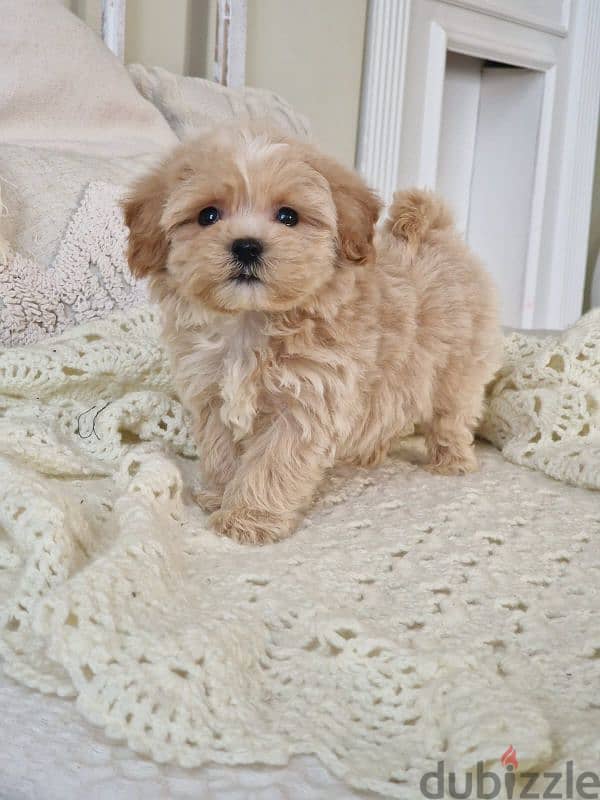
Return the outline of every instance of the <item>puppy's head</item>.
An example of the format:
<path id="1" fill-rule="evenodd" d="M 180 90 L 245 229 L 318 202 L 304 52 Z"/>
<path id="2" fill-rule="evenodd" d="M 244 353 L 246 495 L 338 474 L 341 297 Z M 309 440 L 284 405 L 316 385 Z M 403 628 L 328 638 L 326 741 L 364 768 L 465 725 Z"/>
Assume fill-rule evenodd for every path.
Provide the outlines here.
<path id="1" fill-rule="evenodd" d="M 280 311 L 300 306 L 328 282 L 340 267 L 353 263 L 365 264 L 373 258 L 373 232 L 381 204 L 359 177 L 307 145 L 272 133 L 235 128 L 220 130 L 181 147 L 163 165 L 136 183 L 124 203 L 125 219 L 130 231 L 128 258 L 131 270 L 138 277 L 149 275 L 160 296 L 174 293 L 192 305 L 197 303 L 216 311 L 230 313 L 243 310 Z"/>

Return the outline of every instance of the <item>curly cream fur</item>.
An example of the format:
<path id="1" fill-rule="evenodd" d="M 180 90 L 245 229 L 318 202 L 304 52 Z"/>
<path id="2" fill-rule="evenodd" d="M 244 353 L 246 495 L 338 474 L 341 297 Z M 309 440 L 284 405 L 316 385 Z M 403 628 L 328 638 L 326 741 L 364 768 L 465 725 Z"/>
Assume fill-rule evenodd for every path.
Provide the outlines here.
<path id="1" fill-rule="evenodd" d="M 197 499 L 211 512 L 215 529 L 242 542 L 260 543 L 279 539 L 291 533 L 327 469 L 340 459 L 371 467 L 385 459 L 391 440 L 410 424 L 420 424 L 426 436 L 432 470 L 457 474 L 476 468 L 472 437 L 481 413 L 484 388 L 499 365 L 500 339 L 494 290 L 490 278 L 453 227 L 450 214 L 437 196 L 418 190 L 397 193 L 382 229 L 374 235 L 380 203 L 359 177 L 307 145 L 269 132 L 230 128 L 180 148 L 163 166 L 136 184 L 124 206 L 130 232 L 129 261 L 135 274 L 149 274 L 153 294 L 163 308 L 165 337 L 172 354 L 176 385 L 193 417 L 205 490 Z M 239 236 L 259 237 L 266 247 L 259 284 L 239 286 L 231 277 L 230 241 Z M 281 204 L 299 209 L 300 224 L 290 230 L 276 222 L 274 214 Z M 222 220 L 208 229 L 197 225 L 197 213 L 208 204 L 223 208 Z"/>

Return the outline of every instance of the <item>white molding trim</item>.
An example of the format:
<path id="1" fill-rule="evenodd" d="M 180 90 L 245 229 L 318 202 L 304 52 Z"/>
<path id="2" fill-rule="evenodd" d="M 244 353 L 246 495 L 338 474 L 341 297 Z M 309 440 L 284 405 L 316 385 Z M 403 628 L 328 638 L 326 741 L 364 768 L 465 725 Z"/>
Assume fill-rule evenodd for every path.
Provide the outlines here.
<path id="1" fill-rule="evenodd" d="M 446 30 L 435 22 L 430 25 L 429 38 L 429 55 L 427 61 L 425 85 L 425 94 L 427 101 L 424 108 L 420 149 L 419 167 L 417 181 L 420 186 L 435 189 L 437 181 L 437 170 L 442 112 L 446 55 L 448 44 L 448 38 Z"/>
<path id="2" fill-rule="evenodd" d="M 523 288 L 518 311 L 522 327 L 563 328 L 573 323 L 581 314 L 583 298 L 600 97 L 600 0 L 569 0 L 552 4 L 545 26 L 520 17 L 520 5 L 511 0 L 370 0 L 365 55 L 356 167 L 388 203 L 397 185 L 418 185 L 436 188 L 447 51 L 487 59 L 541 72 L 544 77 L 531 200 L 529 237 L 523 263 Z M 543 6 L 531 4 L 526 13 L 543 15 Z"/>
<path id="3" fill-rule="evenodd" d="M 555 65 L 555 59 L 548 48 L 547 53 L 541 49 L 536 50 L 529 47 L 524 47 L 498 37 L 486 36 L 480 33 L 474 34 L 470 31 L 451 24 L 444 24 L 443 28 L 447 41 L 447 47 L 453 51 L 469 56 L 497 61 L 528 69 L 543 71 L 550 69 Z"/>
<path id="4" fill-rule="evenodd" d="M 400 139 L 407 45 L 411 0 L 370 0 L 368 11 L 366 43 L 356 164 L 357 168 L 369 183 L 377 186 L 385 200 L 389 202 L 396 187 L 400 152 Z"/>
<path id="5" fill-rule="evenodd" d="M 437 23 L 432 23 L 430 33 L 430 48 L 426 95 L 428 99 L 425 111 L 424 130 L 427 134 L 422 138 L 419 178 L 419 184 L 432 188 L 436 186 L 440 128 L 442 111 L 445 56 L 447 50 L 471 56 L 493 60 L 541 72 L 544 76 L 544 87 L 539 127 L 531 208 L 530 232 L 525 263 L 523 296 L 520 311 L 520 324 L 522 328 L 541 327 L 556 327 L 556 311 L 551 321 L 543 325 L 536 324 L 535 315 L 541 304 L 542 280 L 540 268 L 541 237 L 546 200 L 546 188 L 553 114 L 556 77 L 556 63 L 550 54 L 540 50 L 526 49 L 504 39 L 483 36 L 449 24 L 443 27 Z"/>
<path id="6" fill-rule="evenodd" d="M 102 38 L 107 47 L 123 62 L 125 54 L 125 35 L 126 13 L 126 0 L 102 0 Z"/>
<path id="7" fill-rule="evenodd" d="M 556 67 L 552 66 L 544 72 L 544 87 L 540 118 L 533 190 L 531 205 L 530 230 L 525 267 L 521 313 L 521 327 L 529 329 L 535 327 L 535 315 L 541 281 L 541 251 L 548 169 L 556 82 Z"/>
<path id="8" fill-rule="evenodd" d="M 432 22 L 430 26 L 425 91 L 426 101 L 421 129 L 422 133 L 416 181 L 421 186 L 435 188 L 437 184 L 437 175 L 446 54 L 448 50 L 479 58 L 486 58 L 537 70 L 544 74 L 544 86 L 531 209 L 531 222 L 525 269 L 523 301 L 520 311 L 522 327 L 532 327 L 539 287 L 539 273 L 542 221 L 544 213 L 552 116 L 554 105 L 555 63 L 542 53 L 518 47 L 504 40 L 481 36 L 464 29 Z"/>
<path id="9" fill-rule="evenodd" d="M 527 11 L 526 0 L 520 0 L 521 7 L 516 11 L 512 12 L 503 7 L 503 3 L 488 0 L 485 4 L 478 0 L 442 0 L 444 2 L 488 15 L 493 17 L 529 27 L 540 31 L 564 37 L 568 34 L 568 26 L 570 6 L 570 0 L 562 0 L 560 15 L 555 24 L 548 24 L 547 20 L 535 14 Z"/>
<path id="10" fill-rule="evenodd" d="M 217 23 L 214 70 L 214 80 L 226 86 L 237 88 L 243 87 L 245 83 L 245 74 L 247 27 L 247 0 L 217 0 Z"/>
<path id="11" fill-rule="evenodd" d="M 600 100 L 598 89 L 600 84 L 600 3 L 596 0 L 574 0 L 573 16 L 571 30 L 579 44 L 573 53 L 571 67 L 572 71 L 566 117 L 566 130 L 561 164 L 559 200 L 556 217 L 556 233 L 553 241 L 549 291 L 544 319 L 536 319 L 536 325 L 540 327 L 559 321 L 561 327 L 569 326 L 581 316 L 586 271 L 576 268 L 587 261 L 588 240 Z"/>

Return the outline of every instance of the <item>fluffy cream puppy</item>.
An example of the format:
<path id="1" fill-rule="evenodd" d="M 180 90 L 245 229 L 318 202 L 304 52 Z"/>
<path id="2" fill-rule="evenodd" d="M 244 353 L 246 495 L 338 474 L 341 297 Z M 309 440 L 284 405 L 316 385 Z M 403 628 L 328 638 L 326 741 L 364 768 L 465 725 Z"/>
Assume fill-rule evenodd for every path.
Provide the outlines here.
<path id="1" fill-rule="evenodd" d="M 449 213 L 437 196 L 416 189 L 397 194 L 381 231 L 374 233 L 381 203 L 359 177 L 310 146 L 272 132 L 233 127 L 219 130 L 178 148 L 166 162 L 134 185 L 123 207 L 130 232 L 128 261 L 135 276 L 148 276 L 153 297 L 162 306 L 165 339 L 172 356 L 176 386 L 193 419 L 205 491 L 199 499 L 216 530 L 241 542 L 263 543 L 282 539 L 292 531 L 327 469 L 340 459 L 368 467 L 381 463 L 393 437 L 413 422 L 425 431 L 431 469 L 448 475 L 476 469 L 472 436 L 482 409 L 484 388 L 499 365 L 500 338 L 494 289 L 489 277 L 453 227 Z"/>

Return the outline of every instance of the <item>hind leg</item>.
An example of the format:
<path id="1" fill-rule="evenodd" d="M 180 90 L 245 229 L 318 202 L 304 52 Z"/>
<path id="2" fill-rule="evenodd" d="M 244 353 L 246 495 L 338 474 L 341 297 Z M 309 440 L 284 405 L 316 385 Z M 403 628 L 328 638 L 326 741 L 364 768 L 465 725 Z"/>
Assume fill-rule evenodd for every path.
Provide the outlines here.
<path id="1" fill-rule="evenodd" d="M 444 474 L 463 474 L 476 471 L 478 467 L 474 449 L 474 435 L 482 410 L 484 390 L 484 376 L 476 375 L 467 376 L 463 373 L 460 377 L 453 380 L 446 376 L 446 380 L 440 382 L 435 400 L 432 417 L 424 426 L 425 437 L 429 458 L 428 471 Z"/>
<path id="2" fill-rule="evenodd" d="M 472 428 L 468 421 L 460 416 L 446 416 L 439 414 L 433 418 L 426 428 L 425 436 L 429 459 L 426 469 L 431 472 L 448 475 L 463 474 L 476 471 L 478 467 L 473 445 L 473 437 Z"/>

